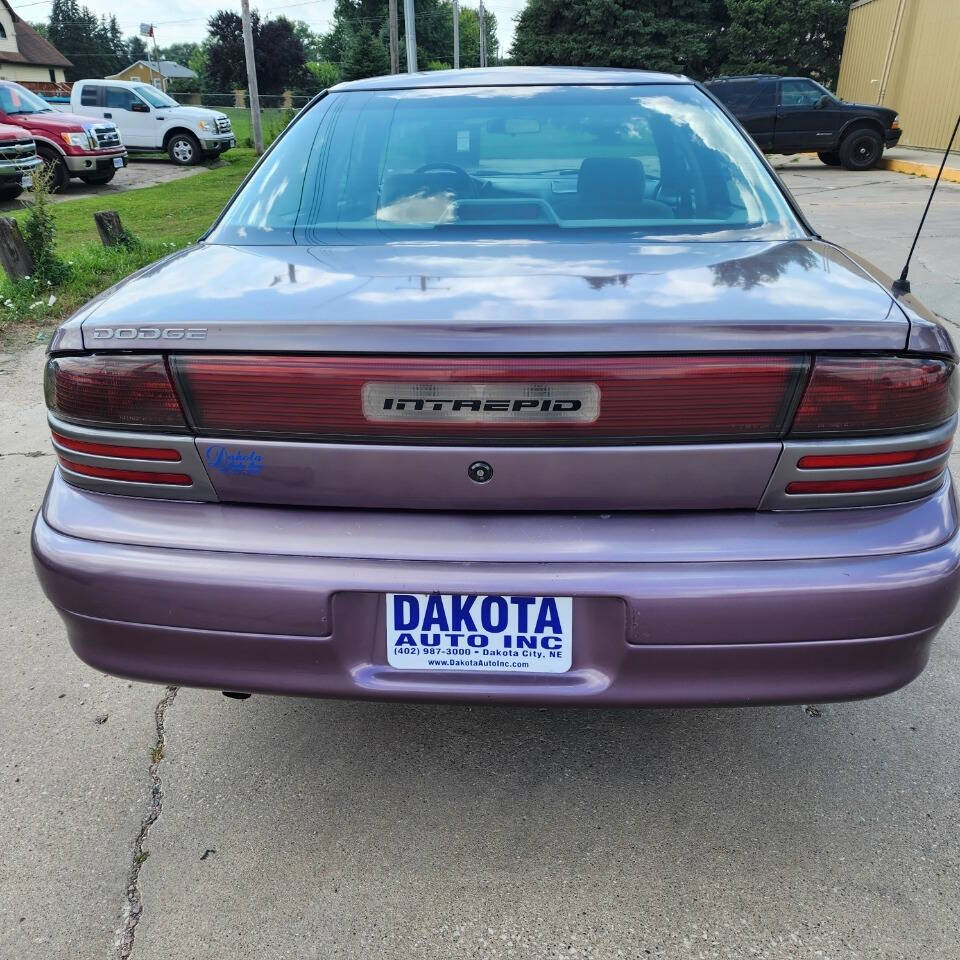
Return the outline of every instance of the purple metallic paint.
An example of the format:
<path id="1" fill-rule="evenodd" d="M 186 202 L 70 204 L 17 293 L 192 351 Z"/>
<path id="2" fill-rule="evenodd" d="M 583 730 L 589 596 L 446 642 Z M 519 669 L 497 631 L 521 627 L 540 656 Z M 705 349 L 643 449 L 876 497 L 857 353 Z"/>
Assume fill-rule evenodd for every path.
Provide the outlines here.
<path id="1" fill-rule="evenodd" d="M 456 563 L 485 562 L 516 563 L 654 563 L 805 560 L 849 557 L 854 545 L 860 557 L 927 551 L 949 541 L 958 523 L 950 484 L 946 481 L 934 495 L 913 502 L 873 508 L 781 513 L 752 511 L 629 513 L 570 512 L 521 514 L 385 510 L 297 509 L 218 503 L 188 503 L 113 496 L 81 490 L 65 482 L 57 470 L 44 500 L 43 515 L 51 529 L 74 539 L 165 549 L 232 554 L 253 552 L 265 556 L 302 557 Z"/>
<path id="2" fill-rule="evenodd" d="M 516 533 L 503 528 L 500 560 L 492 550 L 483 562 L 268 555 L 249 542 L 246 552 L 186 550 L 81 539 L 55 531 L 41 512 L 33 532 L 34 555 L 42 586 L 65 620 L 74 650 L 96 668 L 142 679 L 267 692 L 402 699 L 499 699 L 523 702 L 626 703 L 775 702 L 797 699 L 831 699 L 874 695 L 906 683 L 922 669 L 930 639 L 952 610 L 960 590 L 960 538 L 953 523 L 949 540 L 917 552 L 911 537 L 900 552 L 870 556 L 760 561 L 599 562 L 591 559 L 550 562 L 549 539 L 537 563 L 512 560 Z M 456 678 L 393 671 L 385 665 L 383 593 L 398 589 L 413 592 L 545 593 L 574 596 L 574 665 L 571 674 L 515 680 L 502 677 Z M 851 511 L 867 524 L 891 508 Z M 381 550 L 389 556 L 395 544 L 384 540 Z"/>
<path id="3" fill-rule="evenodd" d="M 782 448 L 778 441 L 759 444 L 713 444 L 612 447 L 447 447 L 309 443 L 201 438 L 196 441 L 202 458 L 210 448 L 245 454 L 254 449 L 263 459 L 263 469 L 254 476 L 219 471 L 207 465 L 208 476 L 221 500 L 273 504 L 404 509 L 486 510 L 633 509 L 662 510 L 756 508 Z M 468 465 L 479 458 L 494 465 L 491 481 L 479 485 L 468 477 Z M 703 475 L 711 476 L 709 495 L 705 496 Z"/>
<path id="4" fill-rule="evenodd" d="M 905 349 L 910 324 L 889 295 L 865 270 L 831 245 L 815 240 L 633 244 L 474 240 L 457 242 L 404 242 L 324 248 L 194 246 L 131 276 L 83 316 L 83 338 L 86 349 L 157 349 L 157 341 L 114 338 L 116 329 L 161 328 L 172 324 L 205 328 L 206 337 L 170 346 L 180 352 L 210 350 L 410 353 L 571 353 L 763 350 Z"/>

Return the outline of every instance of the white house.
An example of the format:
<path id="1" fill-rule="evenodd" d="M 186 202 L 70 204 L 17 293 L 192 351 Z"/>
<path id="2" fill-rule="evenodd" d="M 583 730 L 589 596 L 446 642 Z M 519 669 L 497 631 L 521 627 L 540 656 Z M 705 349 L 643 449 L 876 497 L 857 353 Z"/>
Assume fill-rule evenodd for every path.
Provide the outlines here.
<path id="1" fill-rule="evenodd" d="M 33 84 L 56 84 L 65 82 L 64 69 L 73 66 L 70 61 L 15 13 L 7 0 L 0 0 L 0 78 Z"/>

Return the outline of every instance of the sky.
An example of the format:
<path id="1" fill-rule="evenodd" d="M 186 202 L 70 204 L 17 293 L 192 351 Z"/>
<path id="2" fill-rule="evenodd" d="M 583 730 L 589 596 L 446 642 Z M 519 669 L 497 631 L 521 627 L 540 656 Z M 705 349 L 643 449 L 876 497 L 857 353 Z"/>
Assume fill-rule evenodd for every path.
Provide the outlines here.
<path id="1" fill-rule="evenodd" d="M 149 21 L 155 24 L 157 42 L 161 47 L 172 43 L 202 40 L 206 33 L 206 20 L 219 9 L 240 10 L 240 0 L 133 0 L 80 0 L 86 6 L 99 15 L 115 14 L 125 37 L 138 32 L 140 23 Z M 325 32 L 329 27 L 335 0 L 252 0 L 251 7 L 258 10 L 263 17 L 282 14 L 292 19 L 304 20 L 317 33 Z M 513 38 L 513 18 L 524 5 L 524 0 L 484 0 L 485 7 L 497 15 L 498 37 L 503 52 L 508 50 Z M 47 20 L 53 0 L 11 0 L 11 6 L 24 19 L 33 22 Z M 471 0 L 470 5 L 475 6 L 477 0 Z"/>

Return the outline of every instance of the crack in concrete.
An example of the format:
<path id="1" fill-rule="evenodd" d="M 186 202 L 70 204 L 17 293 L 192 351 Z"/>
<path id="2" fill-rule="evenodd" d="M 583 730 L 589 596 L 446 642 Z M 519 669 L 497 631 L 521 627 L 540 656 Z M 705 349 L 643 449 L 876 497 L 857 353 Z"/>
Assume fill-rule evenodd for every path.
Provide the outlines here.
<path id="1" fill-rule="evenodd" d="M 143 907 L 139 881 L 140 870 L 150 853 L 143 848 L 150 830 L 161 814 L 163 799 L 162 783 L 159 770 L 165 754 L 166 742 L 165 719 L 167 710 L 175 701 L 179 687 L 169 685 L 155 708 L 156 740 L 152 749 L 149 770 L 151 785 L 150 805 L 134 843 L 131 863 L 122 914 L 122 924 L 117 933 L 116 947 L 118 960 L 128 960 L 133 950 L 136 928 L 141 918 Z"/>

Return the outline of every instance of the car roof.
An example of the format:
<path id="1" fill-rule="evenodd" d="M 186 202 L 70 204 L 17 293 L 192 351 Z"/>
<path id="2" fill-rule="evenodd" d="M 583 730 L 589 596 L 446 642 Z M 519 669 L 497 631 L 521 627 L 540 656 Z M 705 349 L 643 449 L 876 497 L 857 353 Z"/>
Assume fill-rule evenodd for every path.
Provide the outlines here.
<path id="1" fill-rule="evenodd" d="M 719 82 L 724 82 L 746 80 L 766 80 L 789 79 L 804 79 L 802 78 L 788 77 L 772 74 L 753 74 L 751 75 L 724 75 L 710 79 L 707 84 Z"/>
<path id="2" fill-rule="evenodd" d="M 689 79 L 680 75 L 619 68 L 579 67 L 511 67 L 498 67 L 430 71 L 374 77 L 340 83 L 330 89 L 334 91 L 354 91 L 491 86 L 538 86 L 596 84 L 600 85 L 666 83 L 692 83 Z"/>

